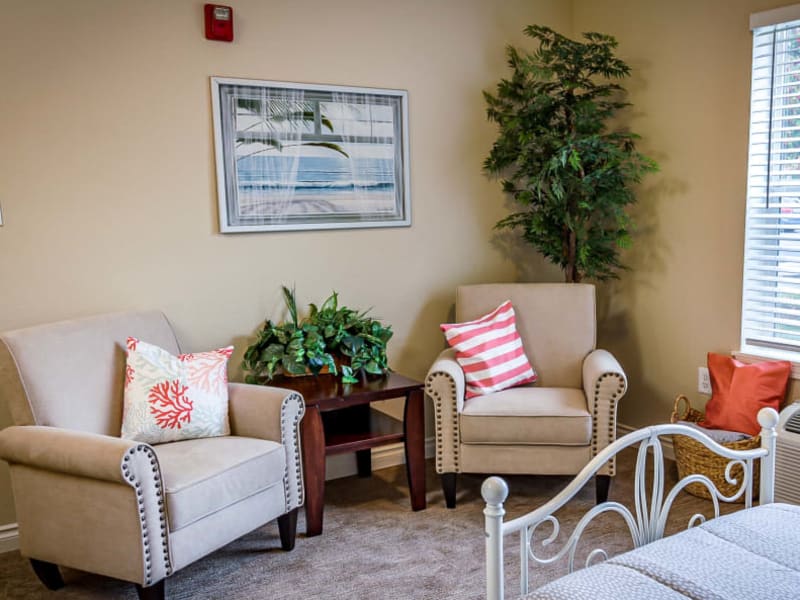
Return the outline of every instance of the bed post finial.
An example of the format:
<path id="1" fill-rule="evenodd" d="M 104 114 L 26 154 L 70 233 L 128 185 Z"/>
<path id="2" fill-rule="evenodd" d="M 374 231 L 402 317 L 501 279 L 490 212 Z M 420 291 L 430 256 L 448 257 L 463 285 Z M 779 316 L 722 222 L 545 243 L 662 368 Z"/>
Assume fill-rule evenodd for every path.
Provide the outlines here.
<path id="1" fill-rule="evenodd" d="M 487 596 L 487 600 L 503 600 L 503 543 L 502 522 L 505 512 L 503 505 L 509 493 L 508 486 L 502 478 L 494 476 L 486 479 L 481 487 L 481 494 L 486 504 L 484 511 L 485 519 Z"/>
<path id="2" fill-rule="evenodd" d="M 779 413 L 773 408 L 765 407 L 760 410 L 757 415 L 758 421 L 762 428 L 761 433 L 761 447 L 767 451 L 767 455 L 761 458 L 759 505 L 768 504 L 774 502 L 774 486 L 776 442 L 777 434 L 776 428 L 779 421 Z"/>
<path id="3" fill-rule="evenodd" d="M 507 498 L 509 491 L 507 483 L 502 478 L 495 476 L 486 479 L 481 487 L 481 494 L 485 502 L 490 506 L 500 506 L 500 509 Z"/>

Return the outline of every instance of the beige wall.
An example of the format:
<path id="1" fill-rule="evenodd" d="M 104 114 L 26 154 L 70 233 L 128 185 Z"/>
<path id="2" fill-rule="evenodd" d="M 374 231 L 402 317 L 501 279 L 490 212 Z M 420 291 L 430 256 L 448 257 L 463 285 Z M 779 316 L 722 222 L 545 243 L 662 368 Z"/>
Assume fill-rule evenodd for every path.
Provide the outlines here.
<path id="1" fill-rule="evenodd" d="M 347 305 L 368 308 L 394 326 L 389 358 L 396 369 L 421 378 L 443 343 L 437 325 L 447 317 L 457 283 L 516 279 L 516 268 L 491 241 L 493 223 L 506 213 L 498 186 L 482 177 L 481 164 L 495 133 L 486 121 L 481 93 L 505 72 L 503 45 L 522 41 L 521 27 L 534 21 L 568 31 L 571 18 L 569 3 L 555 0 L 405 0 L 401 2 L 366 0 L 235 0 L 236 42 L 228 44 L 204 40 L 201 0 L 0 1 L 5 27 L 0 40 L 0 201 L 5 225 L 0 228 L 0 330 L 106 311 L 143 307 L 161 307 L 173 321 L 184 349 L 199 350 L 235 342 L 239 359 L 249 336 L 266 316 L 281 316 L 280 283 L 296 284 L 300 302 L 319 301 L 336 288 Z M 408 229 L 218 235 L 208 77 L 213 75 L 407 89 L 409 94 L 413 226 Z M 0 472 L 0 524 L 15 521 L 5 465 Z M 0 407 L 0 428 L 10 422 L 6 407 Z"/>
<path id="2" fill-rule="evenodd" d="M 621 421 L 637 427 L 668 419 L 675 395 L 685 392 L 700 409 L 705 401 L 697 392 L 697 367 L 704 364 L 707 351 L 727 352 L 738 349 L 745 203 L 751 48 L 749 13 L 779 6 L 781 0 L 574 0 L 573 5 L 573 33 L 594 30 L 614 35 L 619 40 L 619 55 L 633 67 L 633 75 L 627 83 L 633 108 L 628 112 L 631 128 L 642 136 L 640 148 L 659 161 L 662 171 L 643 182 L 638 205 L 639 233 L 627 260 L 632 269 L 619 282 L 603 287 L 599 342 L 615 352 L 629 374 L 630 390 L 620 407 Z"/>

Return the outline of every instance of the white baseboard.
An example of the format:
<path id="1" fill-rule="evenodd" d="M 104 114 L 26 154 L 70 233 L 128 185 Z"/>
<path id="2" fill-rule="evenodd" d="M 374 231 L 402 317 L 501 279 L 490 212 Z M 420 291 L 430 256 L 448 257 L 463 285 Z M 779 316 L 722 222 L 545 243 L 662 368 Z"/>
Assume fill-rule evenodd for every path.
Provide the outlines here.
<path id="1" fill-rule="evenodd" d="M 4 525 L 0 525 L 0 553 L 3 553 L 18 550 L 19 546 L 18 527 L 17 522 Z"/>
<path id="2" fill-rule="evenodd" d="M 372 469 L 377 470 L 405 464 L 404 444 L 400 442 L 372 449 Z M 354 453 L 341 454 L 326 458 L 326 480 L 332 480 L 357 474 L 356 462 Z M 425 458 L 435 458 L 435 441 L 433 436 L 425 439 Z"/>
<path id="3" fill-rule="evenodd" d="M 661 436 L 660 438 L 665 458 L 673 461 L 675 460 L 674 449 L 671 436 L 667 437 Z M 625 435 L 638 429 L 618 422 L 617 427 L 617 433 L 618 437 Z"/>

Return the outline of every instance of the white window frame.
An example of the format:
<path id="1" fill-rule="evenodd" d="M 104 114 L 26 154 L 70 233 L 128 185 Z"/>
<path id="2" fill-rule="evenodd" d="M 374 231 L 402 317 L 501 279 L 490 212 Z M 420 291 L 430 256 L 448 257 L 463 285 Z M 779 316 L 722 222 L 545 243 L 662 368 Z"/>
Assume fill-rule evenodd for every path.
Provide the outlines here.
<path id="1" fill-rule="evenodd" d="M 791 150 L 779 147 L 782 118 L 800 119 L 800 114 L 789 117 L 780 111 L 790 107 L 774 104 L 780 96 L 774 93 L 778 74 L 776 67 L 784 64 L 781 59 L 776 63 L 776 36 L 787 29 L 800 28 L 800 5 L 793 5 L 751 15 L 750 26 L 753 33 L 753 53 L 746 212 L 740 350 L 734 355 L 747 362 L 760 358 L 786 359 L 800 364 L 800 245 L 800 174 L 785 175 L 779 154 L 800 154 L 800 148 Z M 790 225 L 796 217 L 798 222 L 795 232 Z"/>

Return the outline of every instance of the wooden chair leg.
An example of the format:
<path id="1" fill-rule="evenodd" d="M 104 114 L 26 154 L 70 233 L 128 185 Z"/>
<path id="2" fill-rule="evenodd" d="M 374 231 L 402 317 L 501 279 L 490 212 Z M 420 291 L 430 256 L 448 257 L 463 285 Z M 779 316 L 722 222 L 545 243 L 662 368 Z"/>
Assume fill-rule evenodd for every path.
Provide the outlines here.
<path id="1" fill-rule="evenodd" d="M 65 585 L 57 565 L 55 564 L 35 559 L 30 559 L 33 570 L 43 585 L 49 589 L 54 591 L 60 589 Z"/>
<path id="2" fill-rule="evenodd" d="M 297 525 L 298 507 L 277 518 L 282 549 L 286 551 L 290 551 L 294 548 L 295 544 Z"/>
<path id="3" fill-rule="evenodd" d="M 139 600 L 165 600 L 165 579 L 161 579 L 159 582 L 147 587 L 143 587 L 139 584 L 135 584 L 136 589 Z"/>
<path id="4" fill-rule="evenodd" d="M 596 497 L 596 503 L 600 504 L 607 501 L 608 497 L 611 480 L 611 476 L 607 475 L 595 475 Z"/>
<path id="5" fill-rule="evenodd" d="M 442 487 L 445 499 L 446 507 L 450 509 L 454 509 L 456 505 L 456 491 L 457 473 L 441 473 L 441 479 Z"/>

